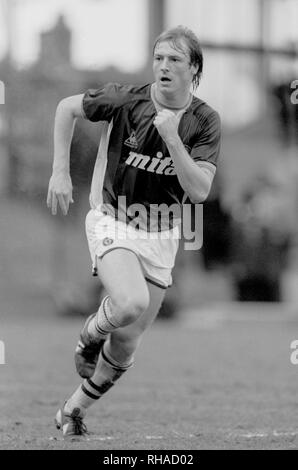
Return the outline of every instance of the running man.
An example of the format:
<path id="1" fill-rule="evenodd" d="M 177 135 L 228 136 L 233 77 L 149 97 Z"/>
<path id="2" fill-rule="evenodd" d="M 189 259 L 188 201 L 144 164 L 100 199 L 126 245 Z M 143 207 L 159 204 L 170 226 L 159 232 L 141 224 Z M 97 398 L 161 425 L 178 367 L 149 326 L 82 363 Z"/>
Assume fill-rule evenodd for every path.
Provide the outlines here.
<path id="1" fill-rule="evenodd" d="M 199 83 L 203 67 L 203 58 L 199 41 L 193 32 L 187 28 L 180 26 L 162 33 L 156 40 L 153 51 L 154 83 L 143 86 L 121 85 L 110 82 L 83 94 L 64 98 L 58 105 L 55 118 L 53 171 L 49 184 L 47 204 L 53 215 L 57 214 L 57 206 L 66 216 L 72 199 L 72 185 L 69 169 L 69 152 L 75 120 L 80 117 L 94 122 L 103 121 L 103 130 L 92 182 L 90 200 L 91 208 L 86 219 L 86 230 L 94 274 L 98 274 L 107 292 L 98 310 L 87 319 L 75 351 L 76 370 L 84 380 L 56 414 L 56 424 L 65 437 L 84 434 L 87 430 L 83 420 L 88 408 L 113 386 L 117 379 L 133 365 L 135 353 L 144 333 L 153 322 L 160 308 L 167 288 L 171 283 L 171 273 L 178 247 L 181 211 L 177 210 L 185 203 L 202 203 L 208 195 L 215 173 L 220 144 L 220 121 L 218 113 L 192 93 Z"/>

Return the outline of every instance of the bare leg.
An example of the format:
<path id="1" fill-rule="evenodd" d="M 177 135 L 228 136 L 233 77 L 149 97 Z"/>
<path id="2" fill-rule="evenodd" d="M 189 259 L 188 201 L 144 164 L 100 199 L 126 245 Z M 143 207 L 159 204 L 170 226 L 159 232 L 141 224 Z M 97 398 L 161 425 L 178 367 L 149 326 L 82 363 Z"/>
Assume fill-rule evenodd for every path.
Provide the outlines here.
<path id="1" fill-rule="evenodd" d="M 107 346 L 112 357 L 117 361 L 126 363 L 132 361 L 133 355 L 140 343 L 144 333 L 150 326 L 152 324 L 158 313 L 165 295 L 166 290 L 149 283 L 147 283 L 150 296 L 150 301 L 149 306 L 145 312 L 134 322 L 127 326 L 116 330 L 111 333 Z"/>
<path id="2" fill-rule="evenodd" d="M 75 408 L 80 410 L 81 416 L 85 415 L 86 409 L 111 388 L 118 379 L 133 363 L 133 355 L 141 341 L 142 335 L 154 320 L 159 310 L 165 294 L 165 290 L 146 282 L 138 260 L 134 253 L 122 249 L 118 249 L 109 253 L 98 264 L 98 270 L 103 283 L 112 301 L 112 309 L 118 324 L 123 325 L 111 332 L 110 337 L 106 342 L 100 355 L 95 371 L 91 378 L 85 380 L 74 393 L 67 402 L 66 409 L 70 415 Z"/>
<path id="3" fill-rule="evenodd" d="M 149 291 L 137 256 L 132 251 L 120 248 L 111 251 L 105 255 L 102 259 L 98 259 L 97 267 L 99 276 L 111 300 L 110 305 L 112 315 L 118 325 L 125 326 L 135 322 L 148 308 L 150 300 Z"/>

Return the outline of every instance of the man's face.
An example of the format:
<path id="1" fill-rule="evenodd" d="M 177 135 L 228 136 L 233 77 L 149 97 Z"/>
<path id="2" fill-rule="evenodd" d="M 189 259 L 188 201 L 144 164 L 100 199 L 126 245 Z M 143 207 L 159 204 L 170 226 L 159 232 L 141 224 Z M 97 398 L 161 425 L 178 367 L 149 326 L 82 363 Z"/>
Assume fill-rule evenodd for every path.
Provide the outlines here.
<path id="1" fill-rule="evenodd" d="M 187 46 L 182 39 L 179 44 L 179 48 L 176 48 L 171 41 L 164 41 L 157 44 L 154 51 L 153 62 L 153 70 L 157 86 L 160 92 L 165 93 L 173 93 L 189 91 L 193 77 L 197 70 L 197 66 L 190 65 L 190 58 Z"/>

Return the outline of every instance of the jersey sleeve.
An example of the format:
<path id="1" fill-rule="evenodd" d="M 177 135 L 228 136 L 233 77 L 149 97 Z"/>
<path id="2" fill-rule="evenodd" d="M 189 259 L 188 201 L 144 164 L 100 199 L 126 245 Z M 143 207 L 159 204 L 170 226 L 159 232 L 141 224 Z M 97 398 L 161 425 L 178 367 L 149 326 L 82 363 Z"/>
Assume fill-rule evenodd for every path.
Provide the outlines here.
<path id="1" fill-rule="evenodd" d="M 91 89 L 87 90 L 83 97 L 82 106 L 82 111 L 83 117 L 93 122 L 104 121 L 110 122 L 113 118 L 114 115 L 124 101 L 127 94 L 125 87 L 115 83 L 110 83 L 103 85 L 96 89 Z"/>
<path id="2" fill-rule="evenodd" d="M 205 162 L 213 165 L 213 168 L 217 166 L 217 162 L 220 150 L 221 134 L 221 124 L 219 114 L 213 110 L 206 118 L 203 127 L 203 129 L 198 136 L 197 140 L 193 146 L 191 152 L 191 156 L 196 163 Z"/>

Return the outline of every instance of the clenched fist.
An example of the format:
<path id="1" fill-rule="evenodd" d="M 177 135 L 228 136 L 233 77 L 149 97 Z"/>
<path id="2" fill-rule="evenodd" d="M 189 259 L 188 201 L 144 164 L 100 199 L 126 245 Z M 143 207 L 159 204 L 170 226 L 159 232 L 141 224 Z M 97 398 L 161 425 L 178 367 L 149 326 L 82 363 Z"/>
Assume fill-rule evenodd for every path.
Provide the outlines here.
<path id="1" fill-rule="evenodd" d="M 74 202 L 72 196 L 72 183 L 69 173 L 60 172 L 58 173 L 53 173 L 50 179 L 49 183 L 47 199 L 47 206 L 51 211 L 53 215 L 57 215 L 57 208 L 58 202 L 63 215 L 67 215 L 69 207 L 69 204 Z"/>
<path id="2" fill-rule="evenodd" d="M 172 139 L 176 138 L 178 135 L 178 130 L 179 120 L 175 114 L 171 111 L 166 109 L 161 110 L 163 111 L 159 111 L 153 122 L 159 133 L 162 138 L 166 143 Z"/>

